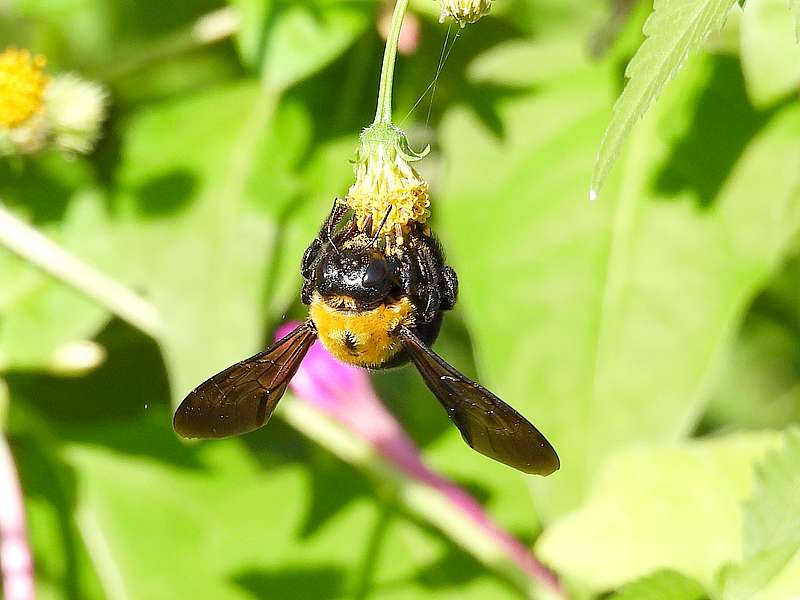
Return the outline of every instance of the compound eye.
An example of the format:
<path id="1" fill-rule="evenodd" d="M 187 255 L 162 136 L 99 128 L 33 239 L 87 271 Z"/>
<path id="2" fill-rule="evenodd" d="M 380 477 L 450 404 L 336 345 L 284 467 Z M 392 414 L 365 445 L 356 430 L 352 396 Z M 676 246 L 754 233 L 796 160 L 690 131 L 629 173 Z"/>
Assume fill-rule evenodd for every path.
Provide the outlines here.
<path id="1" fill-rule="evenodd" d="M 381 287 L 384 283 L 388 275 L 386 262 L 378 259 L 371 259 L 362 279 L 362 283 L 364 287 L 377 288 Z"/>

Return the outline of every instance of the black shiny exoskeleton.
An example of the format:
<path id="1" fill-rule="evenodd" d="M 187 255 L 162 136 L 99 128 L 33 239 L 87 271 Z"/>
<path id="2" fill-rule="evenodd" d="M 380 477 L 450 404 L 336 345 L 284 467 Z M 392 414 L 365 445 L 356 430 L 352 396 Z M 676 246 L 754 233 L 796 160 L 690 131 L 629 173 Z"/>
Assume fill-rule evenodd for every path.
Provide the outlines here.
<path id="1" fill-rule="evenodd" d="M 452 309 L 457 299 L 458 281 L 454 270 L 446 265 L 441 247 L 437 239 L 420 224 L 412 223 L 403 244 L 387 255 L 378 245 L 379 238 L 360 231 L 354 219 L 342 221 L 348 209 L 337 202 L 315 238 L 305 252 L 300 269 L 304 280 L 301 298 L 304 304 L 310 304 L 314 290 L 325 296 L 346 296 L 356 301 L 358 310 L 370 310 L 388 298 L 409 297 L 416 308 L 416 323 L 413 331 L 425 344 L 432 345 L 438 335 L 442 319 L 442 311 Z M 408 359 L 402 352 L 398 357 L 382 366 L 391 367 L 404 363 Z M 370 222 L 363 227 L 368 233 L 372 228 Z"/>

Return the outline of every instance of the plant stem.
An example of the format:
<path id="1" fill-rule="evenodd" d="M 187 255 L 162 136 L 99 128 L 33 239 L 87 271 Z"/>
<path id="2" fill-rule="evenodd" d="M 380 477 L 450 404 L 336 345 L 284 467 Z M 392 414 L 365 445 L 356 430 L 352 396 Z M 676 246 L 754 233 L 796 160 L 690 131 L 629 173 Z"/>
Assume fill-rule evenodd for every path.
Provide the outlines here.
<path id="1" fill-rule="evenodd" d="M 45 272 L 80 292 L 142 331 L 154 337 L 160 332 L 160 319 L 154 306 L 121 284 L 90 266 L 49 239 L 40 232 L 12 214 L 0 203 L 0 244 Z"/>
<path id="2" fill-rule="evenodd" d="M 416 473 L 393 460 L 365 438 L 302 398 L 285 399 L 277 414 L 306 436 L 341 459 L 365 471 L 382 483 L 390 485 L 402 506 L 439 529 L 449 538 L 482 563 L 504 575 L 529 598 L 546 595 L 554 600 L 565 600 L 568 596 L 556 576 L 534 558 L 528 550 L 493 522 L 478 503 L 462 489 L 431 471 L 421 461 L 416 467 Z"/>
<path id="3" fill-rule="evenodd" d="M 397 0 L 390 25 L 385 48 L 381 73 L 375 123 L 391 123 L 392 117 L 392 98 L 393 80 L 396 58 L 398 42 L 409 0 Z"/>

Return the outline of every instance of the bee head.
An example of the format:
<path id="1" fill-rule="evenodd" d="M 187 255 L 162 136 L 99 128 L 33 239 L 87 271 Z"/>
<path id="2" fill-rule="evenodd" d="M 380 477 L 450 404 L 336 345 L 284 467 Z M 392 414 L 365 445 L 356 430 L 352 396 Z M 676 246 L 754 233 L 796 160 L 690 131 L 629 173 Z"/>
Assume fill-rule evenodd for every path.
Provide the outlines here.
<path id="1" fill-rule="evenodd" d="M 380 250 L 369 248 L 363 249 L 335 249 L 325 254 L 318 264 L 316 274 L 316 289 L 324 296 L 348 296 L 367 305 L 376 305 L 389 295 L 398 284 L 398 261 L 392 257 L 386 257 Z"/>

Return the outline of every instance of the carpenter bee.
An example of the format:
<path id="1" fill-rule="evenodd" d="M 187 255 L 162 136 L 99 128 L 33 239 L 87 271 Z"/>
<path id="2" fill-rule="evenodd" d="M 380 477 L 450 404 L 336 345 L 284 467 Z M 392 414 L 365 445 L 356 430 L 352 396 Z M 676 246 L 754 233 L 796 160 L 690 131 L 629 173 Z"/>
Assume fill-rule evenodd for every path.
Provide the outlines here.
<path id="1" fill-rule="evenodd" d="M 347 205 L 337 201 L 322 228 L 303 256 L 301 270 L 304 281 L 301 298 L 309 308 L 309 319 L 269 348 L 218 373 L 191 392 L 176 411 L 173 424 L 179 435 L 192 438 L 221 438 L 255 430 L 266 423 L 313 341 L 318 338 L 337 360 L 371 369 L 382 369 L 412 361 L 469 446 L 487 456 L 526 473 L 548 475 L 559 468 L 559 458 L 545 437 L 524 417 L 485 388 L 465 377 L 429 348 L 438 336 L 443 312 L 455 306 L 459 282 L 453 269 L 446 265 L 440 244 L 423 223 L 411 221 L 403 231 L 381 237 L 391 206 L 377 228 L 370 217 L 359 223 L 355 216 L 349 219 Z"/>

